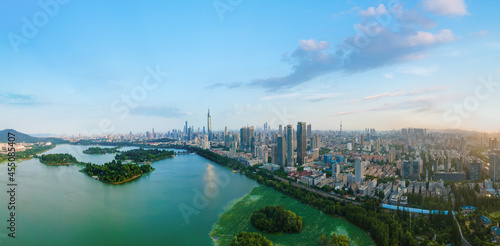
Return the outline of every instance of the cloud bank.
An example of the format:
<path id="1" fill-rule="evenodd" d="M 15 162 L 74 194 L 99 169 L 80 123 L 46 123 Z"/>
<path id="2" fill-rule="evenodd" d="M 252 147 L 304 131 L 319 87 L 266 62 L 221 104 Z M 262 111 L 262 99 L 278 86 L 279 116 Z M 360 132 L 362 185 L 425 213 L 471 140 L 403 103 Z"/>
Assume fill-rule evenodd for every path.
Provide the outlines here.
<path id="1" fill-rule="evenodd" d="M 220 83 L 210 86 L 211 88 L 223 86 L 228 88 L 247 87 L 263 88 L 271 92 L 289 89 L 323 75 L 336 72 L 346 75 L 357 73 L 403 62 L 423 59 L 428 56 L 428 51 L 437 46 L 455 41 L 457 38 L 451 30 L 443 29 L 433 32 L 427 30 L 436 26 L 435 22 L 414 9 L 405 9 L 399 4 L 388 6 L 381 4 L 377 6 L 358 11 L 362 21 L 354 26 L 356 34 L 345 38 L 340 44 L 332 45 L 326 41 L 320 41 L 312 39 L 300 40 L 297 49 L 289 55 L 285 54 L 281 61 L 289 62 L 292 71 L 288 75 L 253 80 L 247 83 L 236 83 L 228 84 Z M 428 1 L 424 0 L 422 4 L 427 11 L 441 15 L 461 15 L 468 14 L 462 0 L 448 0 Z"/>

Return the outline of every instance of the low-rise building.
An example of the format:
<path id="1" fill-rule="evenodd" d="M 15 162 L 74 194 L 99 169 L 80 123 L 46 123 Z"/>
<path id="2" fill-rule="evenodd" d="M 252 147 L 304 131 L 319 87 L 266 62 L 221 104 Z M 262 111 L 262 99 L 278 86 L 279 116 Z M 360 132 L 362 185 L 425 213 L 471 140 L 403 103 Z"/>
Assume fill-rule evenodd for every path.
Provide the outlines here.
<path id="1" fill-rule="evenodd" d="M 391 196 L 390 201 L 391 204 L 396 205 L 398 204 L 398 196 L 399 195 L 395 194 Z"/>
<path id="2" fill-rule="evenodd" d="M 494 236 L 497 242 L 497 244 L 500 244 L 500 228 L 496 226 L 494 227 L 492 227 L 491 230 L 492 235 Z"/>
<path id="3" fill-rule="evenodd" d="M 464 206 L 463 205 L 462 210 L 463 215 L 468 215 L 473 213 L 476 209 L 474 206 Z"/>
<path id="4" fill-rule="evenodd" d="M 484 226 L 487 227 L 492 224 L 491 220 L 489 219 L 485 216 L 481 216 L 481 221 Z"/>
<path id="5" fill-rule="evenodd" d="M 280 169 L 280 166 L 275 164 L 267 163 L 268 164 L 264 164 L 262 167 L 262 168 L 267 170 L 273 172 Z"/>
<path id="6" fill-rule="evenodd" d="M 408 204 L 408 200 L 407 196 L 401 196 L 400 201 L 400 205 L 407 205 Z"/>

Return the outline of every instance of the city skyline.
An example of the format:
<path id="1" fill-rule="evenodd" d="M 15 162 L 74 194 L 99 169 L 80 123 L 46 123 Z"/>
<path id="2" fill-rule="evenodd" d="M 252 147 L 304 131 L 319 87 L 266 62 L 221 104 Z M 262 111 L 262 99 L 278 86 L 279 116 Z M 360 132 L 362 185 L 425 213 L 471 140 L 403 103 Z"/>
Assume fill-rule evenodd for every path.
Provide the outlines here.
<path id="1" fill-rule="evenodd" d="M 500 115 L 496 114 L 500 99 L 500 67 L 494 55 L 500 48 L 499 35 L 500 27 L 490 24 L 499 18 L 490 3 L 455 0 L 419 0 L 410 2 L 378 1 L 299 3 L 280 2 L 264 3 L 242 1 L 224 13 L 214 7 L 212 2 L 199 1 L 195 4 L 154 1 L 146 3 L 121 3 L 120 8 L 111 3 L 83 2 L 40 2 L 8 2 L 1 11 L 0 32 L 4 37 L 0 42 L 0 70 L 5 88 L 0 95 L 0 108 L 5 116 L 0 128 L 11 128 L 33 134 L 67 134 L 144 132 L 154 127 L 159 132 L 182 128 L 185 121 L 196 127 L 206 126 L 206 105 L 210 105 L 212 130 L 237 129 L 245 125 L 261 125 L 267 122 L 272 129 L 302 121 L 312 124 L 316 130 L 338 129 L 340 121 L 345 131 L 369 128 L 387 130 L 411 127 L 434 129 L 458 129 L 485 132 L 500 132 Z M 280 20 L 276 19 L 275 12 L 280 12 Z"/>

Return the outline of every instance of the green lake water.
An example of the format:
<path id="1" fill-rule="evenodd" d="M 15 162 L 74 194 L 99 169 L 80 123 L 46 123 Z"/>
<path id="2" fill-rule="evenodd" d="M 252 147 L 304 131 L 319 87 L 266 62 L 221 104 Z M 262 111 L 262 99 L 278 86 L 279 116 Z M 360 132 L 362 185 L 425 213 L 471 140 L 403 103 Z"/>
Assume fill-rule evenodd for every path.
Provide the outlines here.
<path id="1" fill-rule="evenodd" d="M 265 186 L 260 186 L 255 188 L 248 194 L 232 203 L 221 217 L 211 233 L 214 236 L 219 238 L 218 245 L 223 246 L 229 245 L 236 234 L 241 231 L 252 232 L 256 232 L 262 234 L 272 241 L 274 246 L 288 245 L 315 246 L 319 245 L 319 240 L 322 234 L 330 236 L 333 234 L 340 235 L 346 235 L 351 241 L 351 246 L 375 246 L 374 241 L 363 231 L 347 221 L 327 215 L 322 212 L 301 203 L 296 200 Z M 301 233 L 293 234 L 264 234 L 251 225 L 250 219 L 253 211 L 263 208 L 270 205 L 277 206 L 284 205 L 285 209 L 290 210 L 303 218 L 303 229 Z"/>

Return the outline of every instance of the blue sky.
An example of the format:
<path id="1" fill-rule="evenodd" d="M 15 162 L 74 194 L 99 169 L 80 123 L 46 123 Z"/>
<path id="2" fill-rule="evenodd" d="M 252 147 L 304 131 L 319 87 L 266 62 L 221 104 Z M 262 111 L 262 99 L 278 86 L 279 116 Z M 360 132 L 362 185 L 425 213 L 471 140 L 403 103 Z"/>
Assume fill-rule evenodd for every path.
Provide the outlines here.
<path id="1" fill-rule="evenodd" d="M 500 4 L 495 2 L 452 0 L 382 1 L 261 1 L 231 0 L 209 1 L 70 1 L 43 0 L 39 2 L 1 2 L 0 7 L 0 70 L 1 75 L 0 109 L 3 114 L 0 128 L 13 128 L 24 132 L 66 134 L 112 132 L 116 133 L 143 132 L 154 127 L 157 132 L 182 128 L 185 121 L 196 128 L 205 126 L 207 107 L 211 109 L 214 130 L 237 129 L 244 125 L 262 126 L 267 121 L 275 128 L 279 125 L 304 121 L 313 125 L 313 129 L 337 129 L 341 120 L 345 130 L 372 128 L 388 130 L 406 127 L 453 128 L 491 132 L 500 131 L 500 46 L 499 17 L 495 12 Z M 154 72 L 161 75 L 158 80 L 154 80 Z"/>

